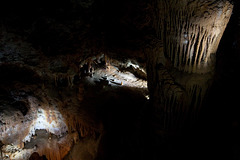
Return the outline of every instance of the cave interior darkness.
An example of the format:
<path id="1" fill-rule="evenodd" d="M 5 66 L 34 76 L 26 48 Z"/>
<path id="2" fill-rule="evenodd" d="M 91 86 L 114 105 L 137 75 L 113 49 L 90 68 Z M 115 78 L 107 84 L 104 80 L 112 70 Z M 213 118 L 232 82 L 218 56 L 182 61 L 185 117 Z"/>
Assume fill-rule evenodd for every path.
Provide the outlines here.
<path id="1" fill-rule="evenodd" d="M 230 19 L 224 32 L 216 52 L 216 59 L 212 73 L 212 84 L 208 87 L 201 104 L 201 108 L 193 118 L 192 117 L 181 123 L 181 127 L 165 127 L 166 123 L 170 126 L 175 114 L 171 117 L 166 116 L 167 122 L 163 124 L 161 115 L 168 115 L 168 111 L 162 111 L 160 117 L 154 106 L 161 102 L 155 102 L 154 97 L 162 96 L 161 92 L 152 93 L 148 88 L 153 83 L 149 72 L 161 73 L 157 70 L 146 70 L 152 65 L 151 54 L 146 53 L 146 47 L 154 39 L 160 39 L 156 35 L 156 29 L 153 24 L 157 1 L 164 2 L 165 0 L 69 0 L 50 0 L 22 1 L 8 0 L 0 3 L 0 130 L 0 160 L 14 159 L 19 160 L 31 159 L 66 160 L 106 160 L 147 159 L 151 160 L 170 159 L 217 159 L 221 158 L 236 160 L 240 159 L 240 111 L 239 99 L 240 30 L 240 16 L 238 0 L 228 2 L 234 6 Z M 175 84 L 185 87 L 181 77 L 185 76 L 186 82 L 195 74 L 205 77 L 205 73 L 187 73 L 180 71 L 171 63 L 166 63 L 162 66 L 171 76 Z M 207 5 L 216 3 L 223 4 L 229 0 L 195 0 Z M 183 0 L 186 5 L 196 1 Z M 188 111 L 183 117 L 190 115 L 194 111 Z M 173 9 L 175 0 L 170 0 Z M 201 83 L 198 79 L 194 79 L 194 83 Z M 196 100 L 200 93 L 194 93 Z M 169 106 L 173 102 L 177 106 L 178 102 L 170 101 Z M 183 32 L 185 39 L 187 33 Z M 159 15 L 166 18 L 169 16 Z M 178 114 L 182 114 L 181 109 Z"/>

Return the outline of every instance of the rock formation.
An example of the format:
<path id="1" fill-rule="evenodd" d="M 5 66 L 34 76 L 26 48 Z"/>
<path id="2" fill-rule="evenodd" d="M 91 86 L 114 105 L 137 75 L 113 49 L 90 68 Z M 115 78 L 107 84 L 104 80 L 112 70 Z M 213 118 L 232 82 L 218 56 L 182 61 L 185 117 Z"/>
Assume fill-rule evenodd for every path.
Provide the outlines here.
<path id="1" fill-rule="evenodd" d="M 163 128 L 167 129 L 183 127 L 184 121 L 191 120 L 198 114 L 207 92 L 213 79 L 214 69 L 217 49 L 221 38 L 232 13 L 233 5 L 228 1 L 190 1 L 186 0 L 181 2 L 176 0 L 167 1 L 163 0 L 153 1 L 153 6 L 157 6 L 153 11 L 154 16 L 153 25 L 156 32 L 157 38 L 152 40 L 147 46 L 145 52 L 147 59 L 147 69 L 150 95 L 154 106 L 159 113 L 159 117 Z"/>
<path id="2" fill-rule="evenodd" d="M 240 133 L 238 116 L 239 110 L 232 107 L 237 98 L 237 94 L 233 96 L 232 90 L 237 88 L 238 84 L 237 71 L 239 59 L 239 26 L 237 10 L 234 5 L 239 6 L 239 2 L 227 0 L 132 0 L 102 0 L 40 1 L 31 2 L 19 1 L 14 2 L 0 3 L 0 121 L 0 159 L 7 160 L 11 159 L 18 160 L 37 159 L 60 160 L 102 160 L 135 159 L 168 159 L 185 158 L 194 159 L 209 156 L 205 150 L 212 139 L 214 133 L 223 136 L 222 128 L 211 133 L 214 126 L 223 121 L 219 117 L 208 118 L 215 114 L 223 118 L 221 113 L 230 112 L 228 107 L 235 111 L 233 119 L 230 115 L 227 131 L 232 133 L 231 129 L 238 130 L 234 138 Z M 221 142 L 219 138 L 213 148 L 222 148 Z M 230 21 L 231 32 L 225 30 Z M 201 127 L 207 125 L 209 118 L 212 122 L 206 127 Z M 239 150 L 237 143 L 232 148 Z M 214 151 L 212 159 L 217 159 Z M 210 132 L 204 135 L 202 130 Z M 234 21 L 229 18 L 234 14 Z M 204 150 L 200 147 L 204 143 Z M 194 133 L 195 128 L 199 133 Z M 234 38 L 232 36 L 236 30 Z M 231 41 L 226 40 L 230 37 Z"/>

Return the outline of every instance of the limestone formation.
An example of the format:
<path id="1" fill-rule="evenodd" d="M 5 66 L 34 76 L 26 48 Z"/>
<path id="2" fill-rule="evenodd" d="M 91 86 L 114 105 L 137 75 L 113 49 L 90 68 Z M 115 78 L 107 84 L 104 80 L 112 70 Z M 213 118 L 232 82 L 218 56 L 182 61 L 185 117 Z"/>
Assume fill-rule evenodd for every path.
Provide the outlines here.
<path id="1" fill-rule="evenodd" d="M 192 73 L 205 73 L 213 71 L 215 63 L 215 55 L 220 41 L 224 31 L 227 25 L 231 15 L 233 7 L 229 1 L 223 0 L 195 0 L 197 1 L 186 0 L 182 1 L 174 0 L 169 1 L 165 0 L 156 0 L 153 5 L 156 6 L 153 24 L 158 38 L 163 41 L 164 53 L 165 58 L 169 59 L 173 67 L 181 71 Z"/>
<path id="2" fill-rule="evenodd" d="M 0 160 L 26 160 L 30 159 L 67 160 L 79 160 L 160 159 L 205 159 L 211 152 L 215 160 L 215 155 L 221 153 L 221 148 L 234 148 L 234 154 L 239 151 L 239 135 L 240 131 L 239 108 L 236 104 L 239 95 L 232 91 L 238 91 L 239 81 L 238 75 L 239 49 L 239 17 L 238 8 L 232 8 L 240 3 L 235 0 L 86 0 L 69 0 L 62 1 L 52 0 L 22 1 L 6 1 L 7 5 L 0 0 Z M 229 142 L 229 137 L 236 145 L 222 145 L 223 140 Z M 231 28 L 224 32 L 229 23 Z M 205 148 L 209 148 L 210 152 L 205 152 Z M 234 21 L 229 18 L 234 14 Z M 216 126 L 220 127 L 211 133 Z M 217 135 L 216 141 L 211 141 Z M 233 116 L 228 112 L 235 112 Z M 213 152 L 216 147 L 217 153 Z M 232 36 L 235 31 L 236 35 Z"/>
<path id="3" fill-rule="evenodd" d="M 154 14 L 153 26 L 156 32 L 156 38 L 149 38 L 151 39 L 145 50 L 145 54 L 147 58 L 147 62 L 148 84 L 151 98 L 158 115 L 160 123 L 163 129 L 169 130 L 173 129 L 173 130 L 181 128 L 189 122 L 192 122 L 197 116 L 203 103 L 208 90 L 211 86 L 213 78 L 215 65 L 216 53 L 221 38 L 230 18 L 232 12 L 233 6 L 229 1 L 199 0 L 195 1 L 187 0 L 182 1 L 174 0 L 169 1 L 165 0 L 155 0 L 152 5 L 157 6 L 154 10 L 153 14 Z"/>

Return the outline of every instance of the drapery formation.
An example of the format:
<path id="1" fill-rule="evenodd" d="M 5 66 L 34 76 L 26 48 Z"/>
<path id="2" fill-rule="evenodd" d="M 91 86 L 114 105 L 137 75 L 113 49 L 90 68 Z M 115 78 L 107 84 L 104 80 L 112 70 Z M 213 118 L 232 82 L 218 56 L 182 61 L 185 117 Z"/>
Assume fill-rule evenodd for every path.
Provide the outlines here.
<path id="1" fill-rule="evenodd" d="M 163 129 L 175 129 L 181 127 L 186 121 L 186 119 L 196 118 L 198 112 L 201 107 L 207 91 L 211 85 L 212 78 L 214 73 L 216 51 L 222 36 L 230 18 L 232 12 L 233 6 L 229 1 L 225 0 L 217 1 L 219 0 L 184 0 L 180 1 L 176 0 L 154 0 L 152 3 L 154 9 L 153 14 L 153 27 L 156 32 L 156 38 L 149 43 L 145 50 L 145 53 L 147 58 L 148 84 L 151 95 L 150 96 L 154 107 L 159 113 L 160 122 Z"/>

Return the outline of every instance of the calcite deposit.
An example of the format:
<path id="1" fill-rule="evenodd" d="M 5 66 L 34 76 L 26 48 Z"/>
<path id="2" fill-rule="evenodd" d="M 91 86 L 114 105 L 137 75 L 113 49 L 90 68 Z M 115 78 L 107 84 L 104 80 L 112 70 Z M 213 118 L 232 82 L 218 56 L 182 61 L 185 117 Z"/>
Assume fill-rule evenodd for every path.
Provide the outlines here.
<path id="1" fill-rule="evenodd" d="M 239 2 L 235 0 L 118 0 L 72 0 L 68 1 L 46 0 L 30 2 L 12 0 L 5 3 L 0 2 L 0 160 L 32 160 L 36 159 L 53 160 L 78 160 L 165 159 L 221 159 L 223 153 L 227 155 L 225 159 L 239 159 L 239 141 L 240 125 L 238 99 L 239 81 L 238 72 L 240 56 Z"/>

